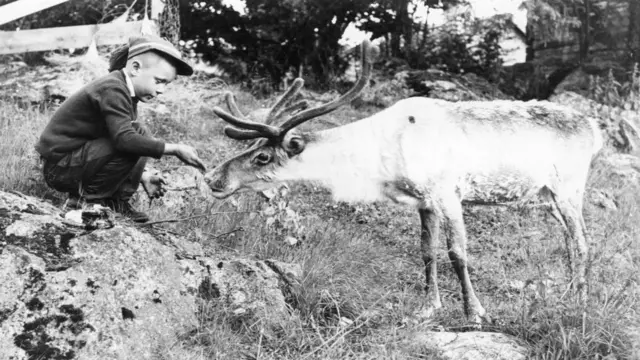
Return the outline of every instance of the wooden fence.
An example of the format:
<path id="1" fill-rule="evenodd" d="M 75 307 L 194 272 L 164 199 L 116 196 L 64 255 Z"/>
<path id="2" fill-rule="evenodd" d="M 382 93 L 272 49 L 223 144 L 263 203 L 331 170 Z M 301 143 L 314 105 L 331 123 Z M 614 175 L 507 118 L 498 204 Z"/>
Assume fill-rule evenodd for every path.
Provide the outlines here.
<path id="1" fill-rule="evenodd" d="M 164 2 L 160 0 L 150 0 L 151 12 L 151 18 L 147 20 L 89 25 L 10 31 L 0 31 L 0 55 L 6 54 L 88 47 L 95 38 L 96 45 L 114 45 L 126 43 L 130 35 L 140 33 L 145 21 L 149 21 L 153 24 L 152 28 L 157 29 L 155 23 L 164 6 Z M 63 3 L 70 0 L 18 0 L 0 7 L 0 25 L 4 24 L 25 16 Z"/>

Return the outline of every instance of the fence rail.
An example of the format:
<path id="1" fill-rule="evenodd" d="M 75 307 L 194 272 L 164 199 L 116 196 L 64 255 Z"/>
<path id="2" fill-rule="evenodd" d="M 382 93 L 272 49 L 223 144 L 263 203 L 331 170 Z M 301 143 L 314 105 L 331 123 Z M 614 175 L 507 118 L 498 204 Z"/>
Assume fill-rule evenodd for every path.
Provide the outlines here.
<path id="1" fill-rule="evenodd" d="M 95 35 L 96 45 L 114 45 L 126 43 L 130 36 L 140 32 L 144 21 L 133 21 L 116 24 L 112 23 L 89 25 L 68 26 L 62 27 L 33 29 L 13 31 L 0 31 L 0 55 L 51 50 L 89 47 Z M 10 22 L 19 18 L 65 2 L 70 0 L 18 0 L 0 7 L 0 25 Z M 164 2 L 160 0 L 150 0 L 151 26 L 152 30 L 158 32 L 156 21 L 164 7 Z"/>
<path id="2" fill-rule="evenodd" d="M 4 24 L 25 16 L 42 10 L 68 1 L 70 0 L 18 0 L 0 7 L 0 25 Z"/>
<path id="3" fill-rule="evenodd" d="M 131 34 L 139 34 L 142 26 L 142 21 L 136 21 L 119 24 L 85 25 L 50 28 L 5 32 L 0 32 L 0 54 L 6 54 L 53 50 L 57 49 L 80 48 L 89 46 L 92 40 L 94 33 L 96 34 L 96 45 L 113 45 L 125 43 Z"/>

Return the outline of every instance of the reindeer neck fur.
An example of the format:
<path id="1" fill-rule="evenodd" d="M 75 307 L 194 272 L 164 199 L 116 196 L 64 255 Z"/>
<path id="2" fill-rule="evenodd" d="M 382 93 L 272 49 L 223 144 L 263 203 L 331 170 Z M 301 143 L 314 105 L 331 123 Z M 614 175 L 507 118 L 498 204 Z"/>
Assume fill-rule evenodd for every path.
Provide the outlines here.
<path id="1" fill-rule="evenodd" d="M 293 181 L 300 180 L 318 183 L 330 190 L 336 200 L 352 202 L 371 202 L 385 199 L 384 184 L 403 177 L 403 154 L 399 145 L 399 137 L 402 133 L 402 128 L 392 121 L 388 121 L 393 110 L 388 109 L 377 114 L 350 124 L 318 132 L 304 134 L 303 137 L 307 139 L 305 150 L 300 154 L 291 158 L 283 167 L 276 171 L 275 176 L 279 181 Z"/>

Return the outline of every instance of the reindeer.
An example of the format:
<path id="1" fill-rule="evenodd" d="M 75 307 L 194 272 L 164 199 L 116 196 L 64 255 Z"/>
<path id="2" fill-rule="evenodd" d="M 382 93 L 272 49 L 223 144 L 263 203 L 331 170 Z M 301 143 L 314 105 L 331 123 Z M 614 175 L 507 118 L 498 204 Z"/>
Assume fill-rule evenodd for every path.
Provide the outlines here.
<path id="1" fill-rule="evenodd" d="M 582 214 L 583 196 L 592 157 L 603 145 L 595 120 L 550 102 L 489 101 L 451 102 L 427 98 L 407 98 L 372 116 L 346 125 L 316 132 L 302 132 L 296 129 L 301 124 L 351 102 L 367 84 L 371 75 L 370 45 L 366 40 L 362 45 L 362 73 L 353 88 L 335 100 L 310 109 L 303 102 L 287 107 L 303 84 L 298 78 L 270 111 L 266 123 L 245 119 L 229 93 L 225 98 L 231 114 L 218 107 L 214 109 L 215 114 L 231 125 L 224 128 L 225 135 L 237 140 L 256 140 L 248 149 L 217 166 L 205 175 L 205 180 L 217 198 L 224 198 L 244 190 L 263 191 L 279 183 L 300 180 L 318 183 L 330 189 L 335 199 L 352 202 L 368 202 L 387 200 L 416 207 L 421 221 L 421 250 L 426 269 L 426 300 L 424 316 L 442 307 L 437 284 L 436 244 L 442 228 L 446 239 L 449 257 L 461 283 L 465 314 L 469 320 L 480 323 L 487 313 L 475 294 L 467 268 L 466 237 L 462 204 L 502 204 L 544 201 L 566 231 L 571 274 L 577 273 L 578 293 L 586 300 L 585 267 L 587 252 L 586 229 Z M 572 259 L 572 247 L 577 249 L 578 259 Z"/>

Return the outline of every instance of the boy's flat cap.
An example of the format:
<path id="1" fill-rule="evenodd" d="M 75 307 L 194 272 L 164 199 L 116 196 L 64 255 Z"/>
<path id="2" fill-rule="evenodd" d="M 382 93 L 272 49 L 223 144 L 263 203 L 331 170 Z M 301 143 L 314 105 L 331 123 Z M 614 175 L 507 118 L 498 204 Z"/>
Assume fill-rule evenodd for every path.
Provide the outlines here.
<path id="1" fill-rule="evenodd" d="M 147 35 L 143 36 L 135 36 L 129 38 L 129 46 L 128 59 L 148 51 L 155 51 L 165 55 L 171 60 L 175 67 L 178 75 L 184 75 L 188 76 L 193 74 L 193 69 L 191 65 L 184 60 L 182 58 L 180 51 L 173 46 L 169 41 L 154 35 Z"/>

